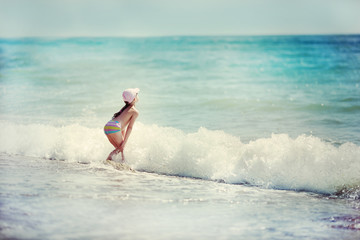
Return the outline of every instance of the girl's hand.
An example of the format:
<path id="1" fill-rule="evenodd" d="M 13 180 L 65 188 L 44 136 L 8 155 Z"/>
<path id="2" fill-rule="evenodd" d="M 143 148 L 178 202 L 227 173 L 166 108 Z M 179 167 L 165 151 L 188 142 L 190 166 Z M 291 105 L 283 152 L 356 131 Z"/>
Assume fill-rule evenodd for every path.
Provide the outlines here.
<path id="1" fill-rule="evenodd" d="M 125 147 L 125 142 L 124 141 L 120 144 L 119 148 L 120 152 L 124 152 L 123 151 Z"/>

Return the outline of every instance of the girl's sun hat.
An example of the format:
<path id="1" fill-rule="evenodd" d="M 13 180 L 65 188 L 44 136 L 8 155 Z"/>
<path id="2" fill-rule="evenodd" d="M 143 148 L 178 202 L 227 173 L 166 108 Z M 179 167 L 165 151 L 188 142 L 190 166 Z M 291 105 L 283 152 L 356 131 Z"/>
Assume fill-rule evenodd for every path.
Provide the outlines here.
<path id="1" fill-rule="evenodd" d="M 124 101 L 130 103 L 135 99 L 136 95 L 137 94 L 138 94 L 140 90 L 138 89 L 140 88 L 131 88 L 124 90 L 122 96 Z"/>

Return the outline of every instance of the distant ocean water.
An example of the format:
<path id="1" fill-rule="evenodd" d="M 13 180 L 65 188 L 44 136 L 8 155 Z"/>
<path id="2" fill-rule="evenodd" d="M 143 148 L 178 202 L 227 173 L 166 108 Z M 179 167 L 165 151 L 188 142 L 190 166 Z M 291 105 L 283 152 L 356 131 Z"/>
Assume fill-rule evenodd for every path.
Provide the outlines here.
<path id="1" fill-rule="evenodd" d="M 27 238 L 89 238 L 121 236 L 125 238 L 154 239 L 167 239 L 176 235 L 181 239 L 185 237 L 215 237 L 229 239 L 243 236 L 252 239 L 337 239 L 341 237 L 360 237 L 360 35 L 315 36 L 170 37 L 128 38 L 74 38 L 58 39 L 42 38 L 0 39 L 0 145 L 1 167 L 0 208 L 1 212 L 0 233 L 5 237 Z M 133 174 L 114 170 L 102 162 L 112 149 L 103 133 L 102 127 L 123 105 L 121 94 L 124 88 L 140 87 L 138 107 L 140 114 L 125 153 L 128 163 L 139 172 Z M 86 219 L 86 225 L 65 232 L 73 222 L 67 218 L 80 219 L 94 210 L 104 218 L 99 222 L 91 218 Z M 121 216 L 136 224 L 132 211 L 140 214 L 137 224 L 144 227 L 143 232 L 129 223 L 120 229 L 109 228 L 113 221 L 123 221 Z M 58 221 L 58 227 L 49 226 L 45 221 Z M 84 204 L 78 206 L 72 199 L 85 200 Z M 153 219 L 157 219 L 160 223 L 146 227 Z M 128 209 L 114 213 L 109 206 L 119 209 Z M 157 235 L 155 229 L 163 229 L 163 235 Z M 199 219 L 189 226 L 188 219 Z M 214 219 L 206 219 L 205 215 L 211 213 Z M 199 226 L 205 230 L 194 233 Z M 217 227 L 223 231 L 208 231 Z M 59 204 L 64 211 L 56 209 Z"/>

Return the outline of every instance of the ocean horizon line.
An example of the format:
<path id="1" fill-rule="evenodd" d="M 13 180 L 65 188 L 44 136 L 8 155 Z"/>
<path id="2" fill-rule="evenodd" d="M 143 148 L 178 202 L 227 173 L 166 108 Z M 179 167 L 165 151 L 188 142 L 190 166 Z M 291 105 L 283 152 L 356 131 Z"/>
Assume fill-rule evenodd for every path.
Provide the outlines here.
<path id="1" fill-rule="evenodd" d="M 0 39 L 59 39 L 87 39 L 91 38 L 95 39 L 122 38 L 133 38 L 137 39 L 146 38 L 170 38 L 183 37 L 187 37 L 191 38 L 192 37 L 196 38 L 211 37 L 300 37 L 323 36 L 359 36 L 360 33 L 321 33 L 317 34 L 217 34 L 219 35 L 213 34 L 201 34 L 197 35 L 193 34 L 167 35 L 112 35 L 94 36 L 96 35 L 83 36 L 79 35 L 79 36 L 74 35 L 62 36 L 49 36 L 43 35 L 35 36 L 37 35 L 31 36 L 0 36 Z"/>

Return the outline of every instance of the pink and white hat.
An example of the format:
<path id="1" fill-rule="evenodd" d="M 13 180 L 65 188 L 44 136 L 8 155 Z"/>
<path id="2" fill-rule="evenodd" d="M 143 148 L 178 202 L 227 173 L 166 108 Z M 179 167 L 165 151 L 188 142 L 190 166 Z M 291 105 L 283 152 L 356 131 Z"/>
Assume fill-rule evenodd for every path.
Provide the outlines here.
<path id="1" fill-rule="evenodd" d="M 122 96 L 123 96 L 123 100 L 126 102 L 130 103 L 135 99 L 136 95 L 137 94 L 138 94 L 140 90 L 137 88 L 132 88 L 124 90 Z"/>

